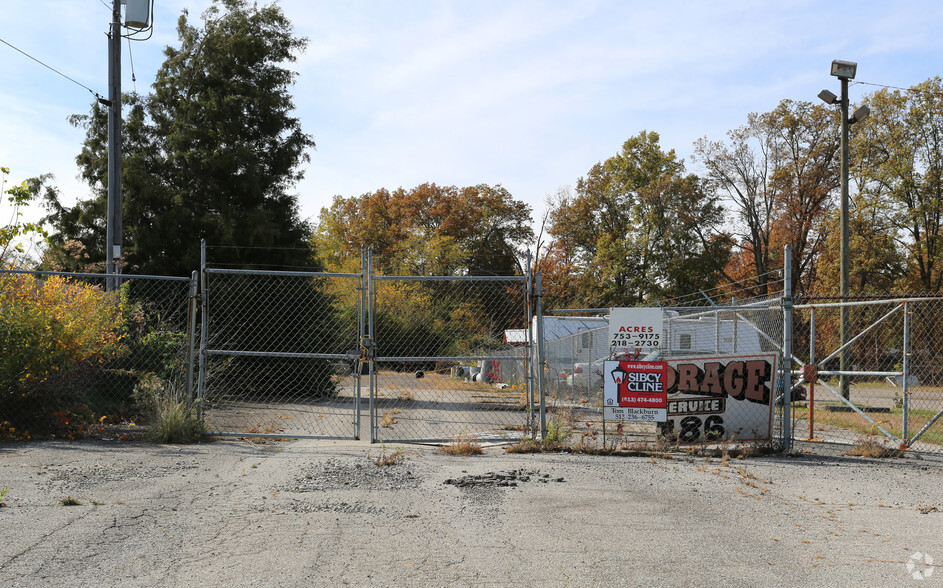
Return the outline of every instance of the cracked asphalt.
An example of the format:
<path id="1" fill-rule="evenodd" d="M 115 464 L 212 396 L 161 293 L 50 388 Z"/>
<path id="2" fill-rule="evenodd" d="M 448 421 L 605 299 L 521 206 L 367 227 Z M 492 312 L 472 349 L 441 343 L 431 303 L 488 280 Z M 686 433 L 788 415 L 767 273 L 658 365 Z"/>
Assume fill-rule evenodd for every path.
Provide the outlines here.
<path id="1" fill-rule="evenodd" d="M 39 442 L 0 445 L 0 490 L 7 487 L 0 509 L 0 586 L 306 586 L 312 584 L 418 586 L 468 585 L 631 586 L 644 584 L 690 586 L 943 586 L 943 463 L 918 456 L 884 462 L 866 459 L 774 456 L 730 461 L 681 456 L 670 459 L 552 454 L 511 455 L 494 446 L 482 456 L 450 457 L 430 447 L 402 446 L 405 458 L 398 465 L 379 467 L 373 463 L 382 451 L 393 452 L 396 447 L 317 440 L 260 444 L 228 440 L 193 446 L 167 446 L 111 442 Z M 62 505 L 69 497 L 80 505 Z"/>

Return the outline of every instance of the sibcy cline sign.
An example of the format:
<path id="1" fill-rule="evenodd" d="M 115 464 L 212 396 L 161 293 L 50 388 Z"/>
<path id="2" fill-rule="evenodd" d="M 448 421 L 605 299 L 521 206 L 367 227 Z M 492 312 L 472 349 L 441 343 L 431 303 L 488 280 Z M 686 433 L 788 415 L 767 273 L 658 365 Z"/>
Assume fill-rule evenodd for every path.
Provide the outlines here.
<path id="1" fill-rule="evenodd" d="M 604 416 L 606 420 L 643 421 L 658 422 L 661 433 L 667 436 L 677 435 L 679 442 L 690 443 L 719 439 L 745 440 L 769 440 L 772 434 L 773 404 L 772 400 L 777 357 L 774 353 L 744 356 L 677 358 L 662 362 L 607 362 L 604 377 Z M 663 366 L 663 372 L 658 372 L 653 366 Z"/>

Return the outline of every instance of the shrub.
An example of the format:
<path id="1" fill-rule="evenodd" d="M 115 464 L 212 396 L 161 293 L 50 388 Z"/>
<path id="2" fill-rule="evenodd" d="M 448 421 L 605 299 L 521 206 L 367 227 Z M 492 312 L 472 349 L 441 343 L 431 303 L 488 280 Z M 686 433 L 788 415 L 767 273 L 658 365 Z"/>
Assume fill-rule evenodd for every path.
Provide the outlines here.
<path id="1" fill-rule="evenodd" d="M 118 293 L 107 293 L 95 286 L 73 282 L 57 276 L 42 280 L 26 275 L 0 276 L 0 396 L 9 400 L 15 397 L 55 392 L 47 389 L 62 374 L 80 366 L 99 365 L 126 352 L 119 331 L 122 315 Z"/>

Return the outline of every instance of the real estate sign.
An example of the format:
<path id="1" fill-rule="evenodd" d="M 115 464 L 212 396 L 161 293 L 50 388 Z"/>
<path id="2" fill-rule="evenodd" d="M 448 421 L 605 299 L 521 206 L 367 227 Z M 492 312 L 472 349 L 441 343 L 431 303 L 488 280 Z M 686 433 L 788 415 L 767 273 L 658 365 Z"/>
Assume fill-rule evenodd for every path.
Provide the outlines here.
<path id="1" fill-rule="evenodd" d="M 636 349 L 646 350 L 660 348 L 662 344 L 663 330 L 663 311 L 658 308 L 611 308 L 610 312 L 609 325 L 609 347 L 617 350 Z"/>
<path id="2" fill-rule="evenodd" d="M 665 422 L 667 414 L 667 364 L 663 362 L 605 361 L 603 374 L 604 386 L 604 419 L 609 420 Z"/>

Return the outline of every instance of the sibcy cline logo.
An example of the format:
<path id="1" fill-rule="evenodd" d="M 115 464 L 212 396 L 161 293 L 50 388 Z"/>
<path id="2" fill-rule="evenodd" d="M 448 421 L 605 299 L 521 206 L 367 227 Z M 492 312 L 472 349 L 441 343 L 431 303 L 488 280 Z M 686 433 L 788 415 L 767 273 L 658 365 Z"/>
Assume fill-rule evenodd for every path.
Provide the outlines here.
<path id="1" fill-rule="evenodd" d="M 933 574 L 935 568 L 933 564 L 933 559 L 930 555 L 919 552 L 915 552 L 906 563 L 907 572 L 916 580 L 921 580 L 930 578 Z"/>

